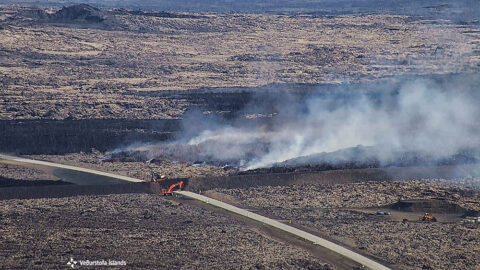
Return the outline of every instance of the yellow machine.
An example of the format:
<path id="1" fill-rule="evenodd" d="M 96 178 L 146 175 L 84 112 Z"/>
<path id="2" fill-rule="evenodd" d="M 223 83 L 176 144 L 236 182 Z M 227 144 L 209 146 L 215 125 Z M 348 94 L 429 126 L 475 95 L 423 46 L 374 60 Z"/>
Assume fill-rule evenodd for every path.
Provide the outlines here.
<path id="1" fill-rule="evenodd" d="M 428 213 L 426 213 L 421 217 L 420 218 L 421 221 L 426 221 L 435 222 L 437 221 L 436 216 L 435 218 L 432 214 Z"/>

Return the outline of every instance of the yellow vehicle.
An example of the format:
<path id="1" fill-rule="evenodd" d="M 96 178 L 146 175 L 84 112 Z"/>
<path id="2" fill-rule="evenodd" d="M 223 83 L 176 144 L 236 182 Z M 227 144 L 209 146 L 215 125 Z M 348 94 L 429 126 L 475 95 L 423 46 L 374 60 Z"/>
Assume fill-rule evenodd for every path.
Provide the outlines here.
<path id="1" fill-rule="evenodd" d="M 471 223 L 480 224 L 480 217 L 466 217 L 464 220 L 465 223 Z"/>
<path id="2" fill-rule="evenodd" d="M 426 213 L 421 217 L 420 218 L 421 222 L 422 221 L 437 222 L 436 216 L 435 218 L 432 214 L 428 213 Z"/>

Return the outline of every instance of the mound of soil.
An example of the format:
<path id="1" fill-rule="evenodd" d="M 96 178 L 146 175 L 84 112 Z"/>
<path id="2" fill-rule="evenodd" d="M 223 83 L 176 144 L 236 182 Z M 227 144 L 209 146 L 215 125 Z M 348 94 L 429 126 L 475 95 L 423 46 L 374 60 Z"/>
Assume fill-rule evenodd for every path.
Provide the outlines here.
<path id="1" fill-rule="evenodd" d="M 429 199 L 424 200 L 405 200 L 392 204 L 389 208 L 396 210 L 408 212 L 424 212 L 442 214 L 458 214 L 462 215 L 468 211 L 466 209 L 454 203 L 447 200 Z"/>
<path id="2" fill-rule="evenodd" d="M 79 4 L 71 6 L 68 7 L 64 7 L 52 15 L 51 16 L 50 20 L 56 22 L 77 22 L 96 23 L 103 22 L 106 18 L 106 13 L 96 8 L 86 4 Z"/>

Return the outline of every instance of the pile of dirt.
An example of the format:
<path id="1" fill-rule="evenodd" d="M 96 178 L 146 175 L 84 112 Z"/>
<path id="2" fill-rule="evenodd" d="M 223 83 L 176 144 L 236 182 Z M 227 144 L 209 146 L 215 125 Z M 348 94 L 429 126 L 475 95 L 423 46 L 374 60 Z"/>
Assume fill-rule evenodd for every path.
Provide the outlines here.
<path id="1" fill-rule="evenodd" d="M 423 199 L 421 200 L 401 200 L 389 206 L 390 210 L 391 209 L 408 212 L 422 212 L 444 214 L 458 214 L 462 215 L 468 211 L 466 209 L 453 202 L 447 200 L 433 199 Z"/>
<path id="2" fill-rule="evenodd" d="M 55 13 L 50 16 L 49 20 L 53 22 L 74 22 L 93 23 L 97 23 L 102 22 L 107 18 L 107 14 L 99 9 L 91 6 L 87 4 L 79 4 L 71 6 L 67 7 L 64 7 Z"/>

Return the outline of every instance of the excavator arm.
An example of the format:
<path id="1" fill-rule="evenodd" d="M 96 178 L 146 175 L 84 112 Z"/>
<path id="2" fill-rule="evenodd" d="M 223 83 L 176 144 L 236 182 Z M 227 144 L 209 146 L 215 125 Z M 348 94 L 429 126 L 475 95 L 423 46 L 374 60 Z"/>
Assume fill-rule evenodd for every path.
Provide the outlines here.
<path id="1" fill-rule="evenodd" d="M 166 196 L 167 195 L 173 195 L 173 190 L 177 187 L 180 189 L 178 190 L 182 190 L 184 182 L 182 181 L 179 182 L 171 185 L 170 186 L 168 189 L 169 190 L 163 189 L 161 190 L 162 194 L 162 195 Z"/>

